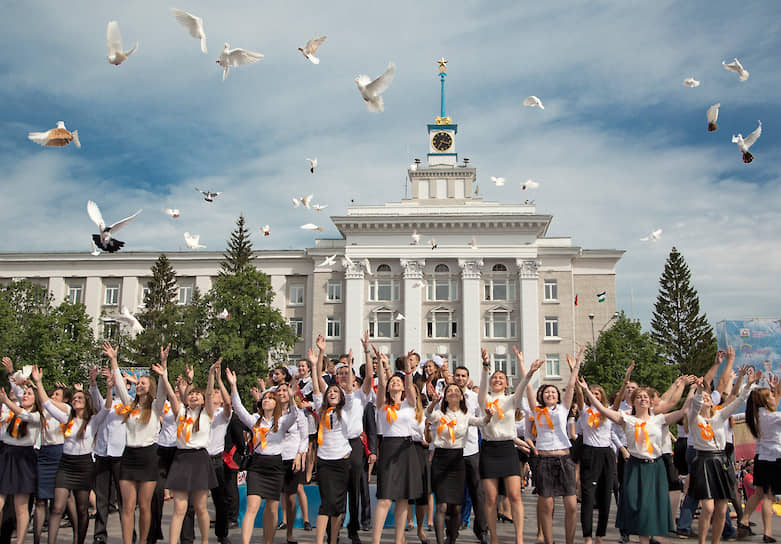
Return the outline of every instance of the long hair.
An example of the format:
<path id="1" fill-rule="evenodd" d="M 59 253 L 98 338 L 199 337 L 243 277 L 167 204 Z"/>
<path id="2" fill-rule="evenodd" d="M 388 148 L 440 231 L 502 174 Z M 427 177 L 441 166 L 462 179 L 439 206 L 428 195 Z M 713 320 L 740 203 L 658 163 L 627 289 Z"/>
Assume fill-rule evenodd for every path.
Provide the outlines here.
<path id="1" fill-rule="evenodd" d="M 600 401 L 603 405 L 608 406 L 607 401 L 608 403 L 608 398 L 606 393 L 604 389 L 601 385 L 595 385 L 589 385 L 589 389 L 597 390 L 600 394 Z M 591 404 L 586 396 L 584 400 L 587 405 L 591 407 Z"/>
<path id="2" fill-rule="evenodd" d="M 459 406 L 459 410 L 466 414 L 467 412 L 467 408 L 465 398 L 463 392 L 460 387 L 455 384 L 449 384 L 443 392 L 442 398 L 440 402 L 440 410 L 446 411 L 449 405 L 446 399 L 448 391 L 450 388 L 454 387 L 458 390 L 460 395 Z"/>
<path id="3" fill-rule="evenodd" d="M 767 388 L 763 388 L 753 390 L 747 400 L 745 413 L 746 423 L 752 435 L 756 438 L 760 438 L 760 434 L 758 415 L 759 408 L 764 408 L 770 411 L 775 411 L 775 406 L 772 406 L 770 402 L 771 391 Z"/>
<path id="4" fill-rule="evenodd" d="M 417 385 L 413 384 L 413 388 L 415 391 L 415 398 L 414 402 L 415 416 L 416 421 L 419 423 L 423 420 L 424 415 L 424 411 L 422 403 L 422 395 L 420 389 Z"/>
<path id="5" fill-rule="evenodd" d="M 152 411 L 151 408 L 157 393 L 157 382 L 150 376 L 141 376 L 139 380 L 146 378 L 149 382 L 149 388 L 143 399 L 140 402 L 138 393 L 130 404 L 131 410 L 124 414 L 123 423 L 126 423 L 131 415 L 133 409 L 140 408 L 140 417 L 139 419 L 142 424 L 148 424 L 150 420 Z"/>
<path id="6" fill-rule="evenodd" d="M 388 379 L 388 382 L 386 383 L 385 398 L 385 404 L 389 405 L 393 405 L 394 403 L 389 390 L 388 386 L 393 379 L 398 379 L 402 381 L 402 384 L 404 384 L 404 380 L 399 375 L 395 374 Z M 402 391 L 401 402 L 406 398 L 406 387 Z"/>
<path id="7" fill-rule="evenodd" d="M 28 422 L 24 421 L 15 414 L 14 413 L 12 418 L 9 422 L 6 428 L 6 432 L 10 435 L 10 431 L 17 425 L 17 434 L 15 438 L 22 438 L 26 436 L 28 432 Z M 41 422 L 41 429 L 45 424 L 45 420 L 42 408 L 37 394 L 33 394 L 34 402 L 28 412 L 38 412 Z M 25 392 L 28 389 L 35 389 L 34 387 L 29 385 L 24 388 Z M 20 407 L 21 407 L 21 399 L 17 399 Z"/>
<path id="8" fill-rule="evenodd" d="M 278 394 L 274 391 L 266 391 L 261 397 L 259 402 L 260 406 L 260 415 L 255 423 L 255 427 L 259 427 L 265 411 L 262 408 L 262 402 L 267 396 L 271 396 L 275 401 L 275 406 L 272 415 L 272 422 L 271 432 L 278 432 L 278 424 L 282 414 L 281 403 L 280 405 Z"/>
<path id="9" fill-rule="evenodd" d="M 71 409 L 68 424 L 75 418 L 75 411 L 72 406 L 73 396 L 80 393 L 84 396 L 84 411 L 82 417 L 82 424 L 77 434 L 77 439 L 82 440 L 83 438 L 88 424 L 95 412 L 91 396 L 83 392 L 78 392 L 78 391 L 73 394 L 70 401 Z"/>
<path id="10" fill-rule="evenodd" d="M 198 407 L 197 414 L 194 419 L 194 423 L 192 428 L 192 432 L 197 433 L 200 427 L 200 418 L 204 407 L 203 403 L 202 405 Z M 188 396 L 193 393 L 201 394 L 205 404 L 205 392 L 201 388 L 197 387 L 192 387 L 188 392 Z M 187 410 L 186 406 L 185 413 Z"/>
<path id="11" fill-rule="evenodd" d="M 649 400 L 653 397 L 652 393 L 651 388 L 647 387 L 637 387 L 632 393 L 630 399 L 630 403 L 632 407 L 632 415 L 636 415 L 636 410 L 634 404 L 637 397 L 641 392 L 645 393 L 649 396 Z M 649 405 L 649 413 L 651 409 Z"/>
<path id="12" fill-rule="evenodd" d="M 344 393 L 341 387 L 337 384 L 332 384 L 327 387 L 322 397 L 322 405 L 318 415 L 318 419 L 324 418 L 326 413 L 329 408 L 327 397 L 330 390 L 335 389 L 339 391 L 339 401 L 334 408 L 334 412 L 336 412 L 338 420 L 342 421 L 342 410 L 346 401 Z"/>

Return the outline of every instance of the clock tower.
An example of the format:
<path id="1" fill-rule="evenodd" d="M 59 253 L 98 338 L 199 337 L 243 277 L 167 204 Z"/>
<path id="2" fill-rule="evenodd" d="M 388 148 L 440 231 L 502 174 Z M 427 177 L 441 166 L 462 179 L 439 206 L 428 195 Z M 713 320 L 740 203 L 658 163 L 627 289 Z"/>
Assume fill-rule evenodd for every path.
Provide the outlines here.
<path id="1" fill-rule="evenodd" d="M 447 66 L 447 61 L 442 57 L 437 61 L 439 65 L 439 75 L 441 83 L 441 107 L 440 116 L 436 117 L 435 124 L 431 124 L 427 125 L 429 139 L 428 166 L 439 166 L 444 165 L 453 166 L 457 164 L 456 141 L 457 125 L 452 123 L 451 118 L 446 115 L 445 100 L 445 83 Z"/>

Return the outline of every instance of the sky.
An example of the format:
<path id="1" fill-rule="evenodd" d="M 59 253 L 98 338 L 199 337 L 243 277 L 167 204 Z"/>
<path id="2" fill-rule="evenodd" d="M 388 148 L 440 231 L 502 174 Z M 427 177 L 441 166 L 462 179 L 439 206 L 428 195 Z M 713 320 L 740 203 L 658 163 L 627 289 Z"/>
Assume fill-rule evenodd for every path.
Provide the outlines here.
<path id="1" fill-rule="evenodd" d="M 316 237 L 339 237 L 327 215 L 346 215 L 347 205 L 397 202 L 405 197 L 407 167 L 416 156 L 425 159 L 428 143 L 426 127 L 439 113 L 439 82 L 436 60 L 443 55 L 448 61 L 447 112 L 458 125 L 458 152 L 476 167 L 482 199 L 509 204 L 535 199 L 538 213 L 553 215 L 549 236 L 569 236 L 583 248 L 627 250 L 617 269 L 616 305 L 648 327 L 666 257 L 674 245 L 685 257 L 709 321 L 780 316 L 777 280 L 781 275 L 781 152 L 777 127 L 781 122 L 781 4 L 774 2 L 681 1 L 465 2 L 446 4 L 430 2 L 185 2 L 168 5 L 155 1 L 62 3 L 11 0 L 1 7 L 0 48 L 9 53 L 0 58 L 0 178 L 5 187 L 0 224 L 5 235 L 0 251 L 87 251 L 94 226 L 86 214 L 86 200 L 96 200 L 109 224 L 143 207 L 143 213 L 121 233 L 127 250 L 185 250 L 183 232 L 197 233 L 209 250 L 222 250 L 240 212 L 246 216 L 257 249 L 298 249 L 313 246 Z M 384 95 L 384 113 L 367 112 L 353 80 L 358 74 L 379 75 L 392 60 L 398 66 L 394 82 Z M 43 148 L 26 139 L 28 132 L 51 129 L 59 119 L 78 131 L 83 147 Z M 225 42 L 266 55 L 259 63 L 233 69 L 225 82 L 215 62 Z M 126 50 L 138 41 L 138 50 L 120 67 L 107 63 L 106 24 L 118 20 Z M 203 17 L 209 53 L 176 22 L 169 7 L 184 9 Z M 756 159 L 746 166 L 730 136 L 751 133 L 761 119 L 764 132 L 751 149 Z M 309 38 L 326 34 L 319 66 L 310 63 L 297 51 Z M 292 209 L 290 197 L 310 194 L 328 209 L 321 213 Z M 706 132 L 705 110 L 716 102 L 721 104 L 718 132 Z M 736 56 L 751 74 L 745 83 L 721 66 Z M 224 192 L 213 205 L 202 201 L 194 187 Z M 524 97 L 539 96 L 546 109 L 523 107 Z M 520 183 L 530 178 L 541 184 L 533 193 L 520 191 Z M 639 241 L 658 227 L 664 230 L 658 243 Z M 300 230 L 308 221 L 323 225 L 323 234 Z M 182 216 L 174 221 L 161 211 L 166 207 L 179 208 Z M 320 160 L 316 175 L 309 174 L 307 156 Z M 505 187 L 494 187 L 489 176 L 507 177 Z M 682 85 L 687 76 L 702 82 L 696 89 Z M 271 224 L 272 235 L 265 239 L 256 229 Z"/>

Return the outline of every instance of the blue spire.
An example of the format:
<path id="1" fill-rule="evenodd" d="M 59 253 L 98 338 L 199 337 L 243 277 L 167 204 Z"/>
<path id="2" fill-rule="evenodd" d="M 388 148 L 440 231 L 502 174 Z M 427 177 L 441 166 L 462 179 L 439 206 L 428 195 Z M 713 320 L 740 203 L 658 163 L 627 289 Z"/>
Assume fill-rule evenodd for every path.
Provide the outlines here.
<path id="1" fill-rule="evenodd" d="M 451 124 L 451 119 L 446 115 L 445 98 L 445 82 L 447 74 L 446 72 L 447 68 L 447 60 L 442 57 L 438 60 L 439 68 L 439 75 L 441 83 L 441 101 L 440 116 L 436 118 L 436 124 Z"/>

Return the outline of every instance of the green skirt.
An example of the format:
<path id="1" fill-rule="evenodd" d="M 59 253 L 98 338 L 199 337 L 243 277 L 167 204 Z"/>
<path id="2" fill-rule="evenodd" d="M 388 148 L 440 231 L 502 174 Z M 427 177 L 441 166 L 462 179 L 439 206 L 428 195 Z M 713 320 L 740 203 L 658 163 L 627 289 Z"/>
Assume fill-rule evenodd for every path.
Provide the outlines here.
<path id="1" fill-rule="evenodd" d="M 674 529 L 672 514 L 669 499 L 669 492 L 665 465 L 661 458 L 648 462 L 631 457 L 625 465 L 623 487 L 619 502 L 616 523 L 616 527 L 628 534 L 648 536 L 663 536 Z"/>

